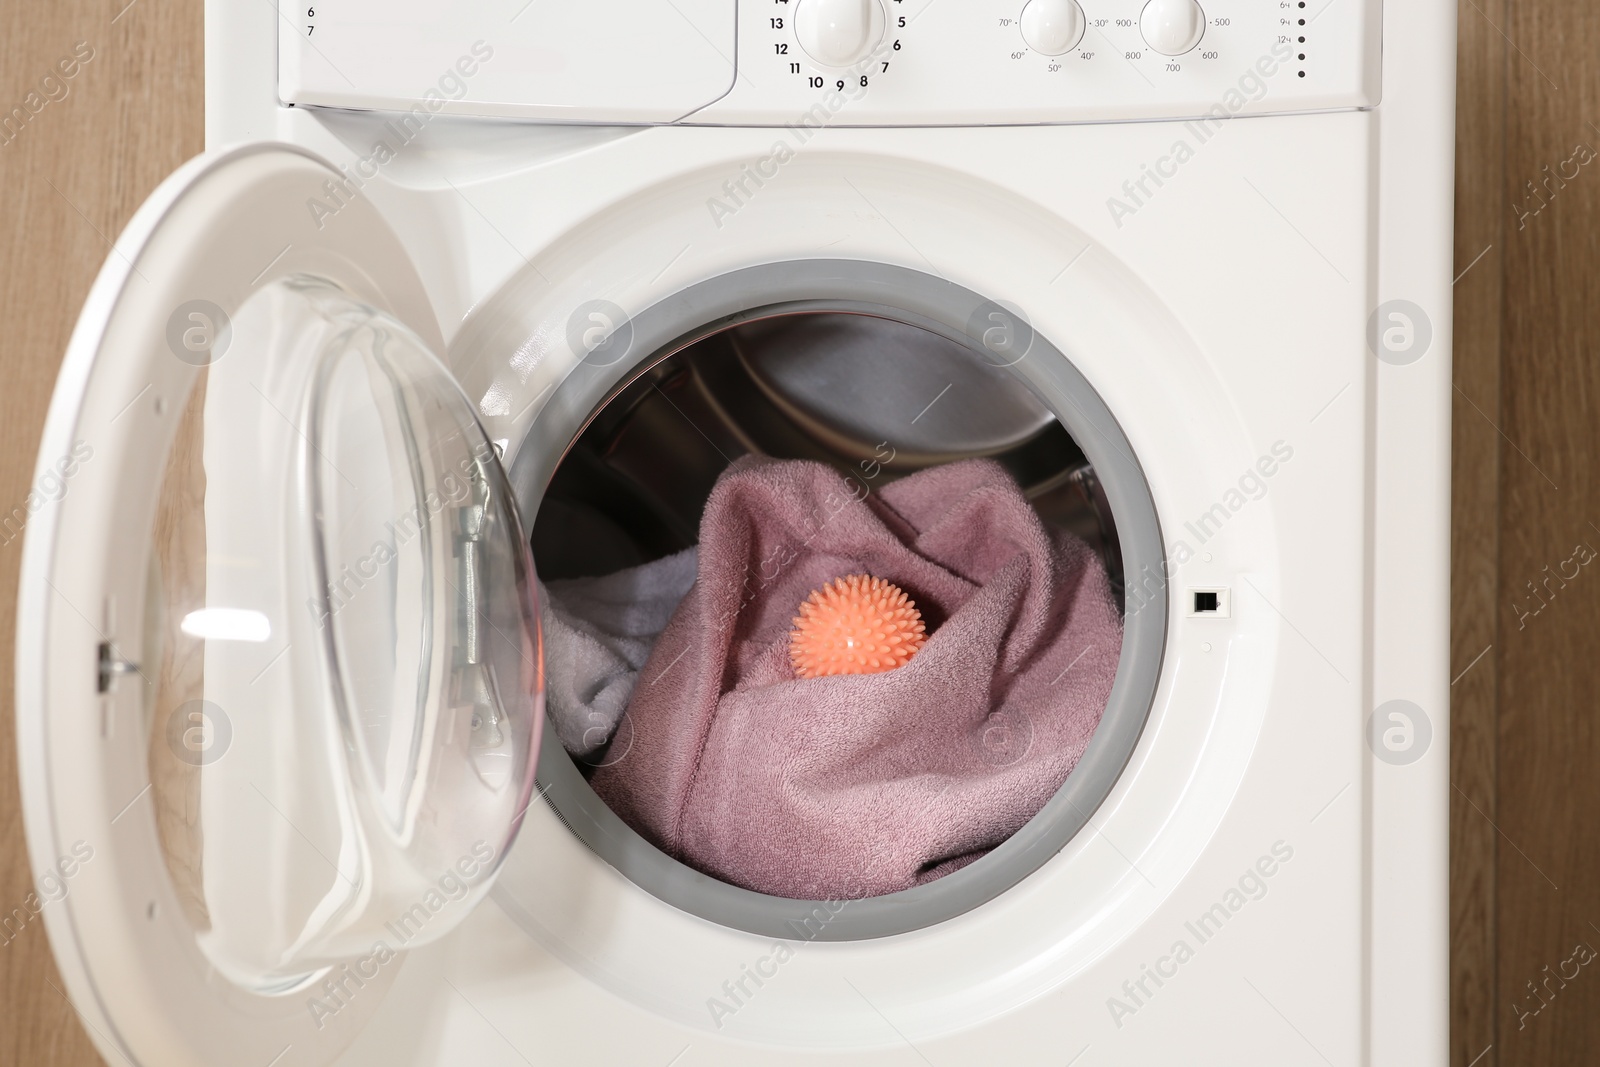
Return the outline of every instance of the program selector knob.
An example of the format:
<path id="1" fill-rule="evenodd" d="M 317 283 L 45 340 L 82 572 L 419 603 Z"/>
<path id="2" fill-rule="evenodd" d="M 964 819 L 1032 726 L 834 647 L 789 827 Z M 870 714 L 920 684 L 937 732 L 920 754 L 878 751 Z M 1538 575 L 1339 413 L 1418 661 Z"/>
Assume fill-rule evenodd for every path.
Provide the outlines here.
<path id="1" fill-rule="evenodd" d="M 1144 39 L 1151 49 L 1166 56 L 1182 55 L 1194 49 L 1200 42 L 1204 34 L 1206 17 L 1197 0 L 1150 0 L 1141 13 L 1140 26 Z"/>
<path id="2" fill-rule="evenodd" d="M 1055 56 L 1066 53 L 1077 45 L 1085 33 L 1086 21 L 1083 12 L 1076 0 L 1029 0 L 1023 10 L 1019 21 L 1023 39 L 1030 48 L 1044 55 Z"/>
<path id="3" fill-rule="evenodd" d="M 795 31 L 802 49 L 816 62 L 829 67 L 846 67 L 868 56 L 883 36 L 884 16 L 878 0 L 798 0 L 794 16 Z"/>

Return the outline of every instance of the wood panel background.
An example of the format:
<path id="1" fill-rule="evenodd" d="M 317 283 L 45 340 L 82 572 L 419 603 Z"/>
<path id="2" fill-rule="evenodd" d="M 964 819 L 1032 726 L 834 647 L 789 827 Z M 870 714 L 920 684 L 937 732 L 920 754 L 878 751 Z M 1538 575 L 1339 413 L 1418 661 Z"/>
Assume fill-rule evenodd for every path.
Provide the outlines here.
<path id="1" fill-rule="evenodd" d="M 1595 422 L 1600 379 L 1600 144 L 1599 7 L 1583 0 L 1462 0 L 1457 238 L 1458 270 L 1491 243 L 1492 251 L 1456 285 L 1455 662 L 1454 777 L 1454 1063 L 1558 1065 L 1600 1062 L 1600 967 L 1586 964 L 1600 946 L 1600 853 L 1594 828 L 1600 809 L 1595 695 L 1600 678 L 1600 566 L 1600 439 Z"/>
<path id="2" fill-rule="evenodd" d="M 202 1 L 189 0 L 56 0 L 50 4 L 0 2 L 0 116 L 27 104 L 30 91 L 49 101 L 14 136 L 0 131 L 0 263 L 0 514 L 0 769 L 0 915 L 23 904 L 31 890 L 17 794 L 13 724 L 13 670 L 14 604 L 22 538 L 11 538 L 2 521 L 26 501 L 45 411 L 72 326 L 110 243 L 161 178 L 203 147 Z M 0 1065 L 22 1067 L 90 1067 L 101 1062 L 63 993 L 41 921 L 35 918 L 0 947 Z M 71 56 L 79 41 L 93 52 L 72 78 L 44 85 L 59 59 Z"/>
<path id="3" fill-rule="evenodd" d="M 1575 962 L 1600 944 L 1600 653 L 1600 563 L 1577 563 L 1600 547 L 1600 178 L 1600 8 L 1590 0 L 1460 0 L 1453 585 L 1452 1067 L 1600 1063 L 1600 967 Z M 26 500 L 45 406 L 76 314 L 111 240 L 161 178 L 202 147 L 202 0 L 60 0 L 49 5 L 0 4 L 0 115 L 24 103 L 30 90 L 54 96 L 14 138 L 0 132 L 0 246 L 5 249 L 0 311 L 0 519 Z M 0 945 L 0 1066 L 75 1067 L 99 1062 L 64 996 L 40 923 L 33 921 Z M 20 541 L 0 534 L 0 912 L 22 903 L 30 890 L 14 771 L 11 650 Z M 94 52 L 62 92 L 41 82 L 81 40 Z"/>
<path id="4" fill-rule="evenodd" d="M 1495 1048 L 1501 998 L 1494 986 L 1496 963 L 1497 746 L 1497 688 L 1500 677 L 1499 527 L 1503 439 L 1499 433 L 1505 273 L 1504 128 L 1508 47 L 1501 33 L 1510 0 L 1460 0 L 1459 9 L 1454 352 L 1452 519 L 1451 938 L 1451 1067 L 1488 1067 L 1520 1060 L 1499 1057 Z"/>

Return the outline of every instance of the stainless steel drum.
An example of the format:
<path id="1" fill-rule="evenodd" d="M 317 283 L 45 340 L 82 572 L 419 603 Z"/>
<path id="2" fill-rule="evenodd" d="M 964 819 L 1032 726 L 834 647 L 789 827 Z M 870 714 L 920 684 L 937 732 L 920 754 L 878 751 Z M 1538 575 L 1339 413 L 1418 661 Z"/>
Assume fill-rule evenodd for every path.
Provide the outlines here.
<path id="1" fill-rule="evenodd" d="M 989 354 L 912 325 L 874 315 L 811 312 L 776 315 L 732 326 L 644 367 L 598 406 L 554 473 L 539 509 L 532 537 L 538 572 L 546 580 L 611 573 L 696 544 L 701 511 L 720 473 L 737 458 L 748 453 L 823 461 L 857 477 L 866 461 L 880 484 L 932 466 L 973 457 L 992 457 L 1015 477 L 1047 524 L 1069 529 L 1097 548 L 1121 597 L 1122 565 L 1110 508 L 1084 453 L 1052 413 L 1016 377 L 987 358 Z"/>

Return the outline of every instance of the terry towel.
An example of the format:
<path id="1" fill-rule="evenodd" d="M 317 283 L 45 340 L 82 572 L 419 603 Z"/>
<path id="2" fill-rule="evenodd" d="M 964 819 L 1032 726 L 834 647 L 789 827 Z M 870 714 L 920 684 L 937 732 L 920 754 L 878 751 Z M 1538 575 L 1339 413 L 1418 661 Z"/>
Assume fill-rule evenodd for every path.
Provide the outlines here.
<path id="1" fill-rule="evenodd" d="M 992 461 L 972 460 L 929 469 L 874 490 L 819 463 L 744 457 L 723 473 L 702 516 L 697 578 L 651 652 L 627 708 L 628 750 L 595 772 L 592 786 L 629 825 L 670 855 L 715 877 L 764 893 L 799 899 L 852 899 L 900 891 L 955 871 L 1003 841 L 1039 811 L 1077 763 L 1102 715 L 1119 660 L 1122 625 L 1102 564 L 1086 543 L 1063 531 L 1047 531 L 1008 473 Z M 909 664 L 883 674 L 797 679 L 787 655 L 791 622 L 804 598 L 833 578 L 863 572 L 899 585 L 917 603 L 931 635 Z"/>
<path id="2" fill-rule="evenodd" d="M 570 754 L 586 760 L 604 747 L 611 738 L 630 698 L 637 674 L 673 612 L 695 580 L 697 549 L 691 548 L 674 555 L 602 577 L 554 581 L 541 587 L 541 627 L 543 636 L 547 712 L 563 745 Z"/>

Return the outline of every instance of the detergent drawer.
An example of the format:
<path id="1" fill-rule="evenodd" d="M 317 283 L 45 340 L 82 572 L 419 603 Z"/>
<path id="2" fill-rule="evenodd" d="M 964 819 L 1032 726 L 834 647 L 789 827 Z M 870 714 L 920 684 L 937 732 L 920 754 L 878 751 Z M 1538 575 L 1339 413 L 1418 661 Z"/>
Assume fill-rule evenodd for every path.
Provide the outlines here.
<path id="1" fill-rule="evenodd" d="M 734 0 L 616 0 L 601 8 L 594 5 L 521 0 L 466 4 L 400 0 L 279 0 L 279 97 L 285 104 L 412 112 L 419 123 L 439 112 L 577 122 L 669 123 L 725 95 L 734 80 L 736 12 Z"/>

